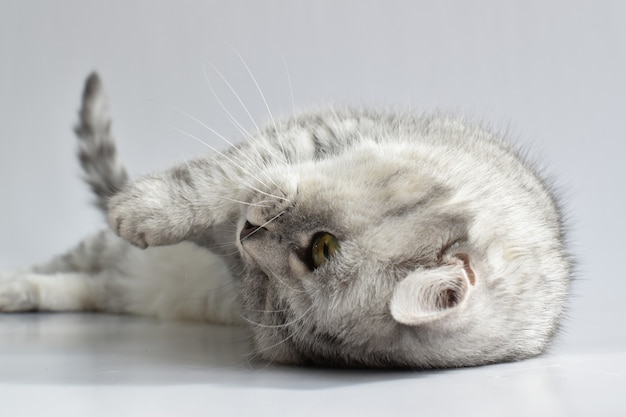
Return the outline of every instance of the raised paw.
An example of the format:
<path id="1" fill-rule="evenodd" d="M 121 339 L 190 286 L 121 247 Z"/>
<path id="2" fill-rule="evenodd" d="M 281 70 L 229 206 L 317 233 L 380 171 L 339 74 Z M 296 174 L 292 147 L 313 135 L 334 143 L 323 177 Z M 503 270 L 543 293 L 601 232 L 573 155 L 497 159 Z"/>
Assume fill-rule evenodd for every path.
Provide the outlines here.
<path id="1" fill-rule="evenodd" d="M 128 187 L 110 199 L 108 205 L 108 220 L 110 225 L 117 234 L 134 245 L 140 247 L 171 245 L 183 241 L 189 235 L 193 222 L 193 213 L 189 205 L 182 204 L 173 196 L 169 187 L 164 181 L 158 178 L 146 178 Z"/>

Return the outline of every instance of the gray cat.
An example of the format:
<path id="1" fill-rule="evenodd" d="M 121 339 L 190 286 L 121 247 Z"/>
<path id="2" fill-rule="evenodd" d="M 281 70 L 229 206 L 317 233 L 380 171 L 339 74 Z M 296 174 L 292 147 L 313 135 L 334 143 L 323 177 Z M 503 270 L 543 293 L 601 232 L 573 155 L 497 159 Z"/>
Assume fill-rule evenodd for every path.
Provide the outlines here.
<path id="1" fill-rule="evenodd" d="M 72 311 L 91 310 L 248 325 L 258 357 L 278 363 L 340 366 L 429 368 L 468 366 L 527 358 L 541 353 L 557 330 L 570 285 L 570 260 L 564 244 L 562 219 L 552 191 L 533 169 L 498 135 L 456 118 L 334 109 L 275 122 L 240 145 L 196 159 L 131 183 L 117 157 L 107 102 L 97 74 L 87 79 L 78 126 L 79 156 L 85 175 L 112 227 L 84 240 L 78 247 L 42 265 L 0 275 L 0 311 Z"/>

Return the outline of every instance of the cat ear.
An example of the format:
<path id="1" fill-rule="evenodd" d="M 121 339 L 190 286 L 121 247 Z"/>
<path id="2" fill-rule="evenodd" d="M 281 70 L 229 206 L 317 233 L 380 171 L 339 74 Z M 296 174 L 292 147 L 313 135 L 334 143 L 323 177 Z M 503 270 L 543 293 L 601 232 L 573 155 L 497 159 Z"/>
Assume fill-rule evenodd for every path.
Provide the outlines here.
<path id="1" fill-rule="evenodd" d="M 412 272 L 398 284 L 394 290 L 390 304 L 390 310 L 393 317 L 397 322 L 408 325 L 419 325 L 439 319 L 462 307 L 466 302 L 475 282 L 475 274 L 470 264 L 468 255 L 464 254 L 456 254 L 457 262 L 430 269 L 420 269 Z"/>

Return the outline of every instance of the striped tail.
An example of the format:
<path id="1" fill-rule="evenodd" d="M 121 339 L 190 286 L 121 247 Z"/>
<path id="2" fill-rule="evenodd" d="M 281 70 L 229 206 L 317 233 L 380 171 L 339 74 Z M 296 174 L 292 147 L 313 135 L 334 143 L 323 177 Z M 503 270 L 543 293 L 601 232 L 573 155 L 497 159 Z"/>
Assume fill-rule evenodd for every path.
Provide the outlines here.
<path id="1" fill-rule="evenodd" d="M 94 72 L 87 79 L 84 89 L 78 123 L 74 130 L 79 140 L 78 155 L 84 174 L 84 179 L 89 185 L 96 197 L 96 205 L 106 213 L 109 198 L 118 192 L 128 181 L 127 172 L 118 159 L 114 138 L 111 131 L 111 118 L 107 99 L 99 75 Z"/>

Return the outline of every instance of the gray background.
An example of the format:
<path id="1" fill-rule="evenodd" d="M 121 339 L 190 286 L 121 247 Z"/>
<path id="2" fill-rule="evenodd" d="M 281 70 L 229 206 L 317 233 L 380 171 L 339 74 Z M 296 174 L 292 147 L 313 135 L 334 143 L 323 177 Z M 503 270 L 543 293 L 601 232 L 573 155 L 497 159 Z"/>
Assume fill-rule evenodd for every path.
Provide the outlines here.
<path id="1" fill-rule="evenodd" d="M 258 124 L 268 120 L 268 112 L 239 54 L 255 76 L 275 117 L 330 104 L 360 104 L 381 108 L 442 109 L 456 111 L 509 131 L 513 140 L 528 149 L 559 187 L 571 230 L 569 235 L 578 266 L 569 316 L 547 364 L 539 361 L 539 368 L 566 368 L 557 380 L 583 381 L 589 377 L 581 368 L 562 366 L 563 355 L 574 355 L 579 366 L 606 367 L 592 386 L 556 389 L 555 403 L 562 406 L 579 394 L 604 399 L 607 414 L 626 411 L 625 402 L 610 396 L 616 386 L 626 386 L 626 336 L 624 330 L 624 208 L 626 89 L 626 3 L 617 1 L 314 1 L 116 1 L 0 1 L 0 268 L 6 269 L 39 261 L 66 249 L 105 223 L 90 205 L 90 194 L 81 182 L 71 128 L 75 120 L 83 79 L 95 68 L 101 73 L 111 98 L 115 129 L 122 157 L 134 177 L 168 166 L 207 149 L 175 129 L 185 130 L 220 148 L 224 142 L 178 111 L 187 112 L 234 141 L 240 137 L 208 88 L 207 80 L 243 126 L 254 126 L 219 74 L 224 75 Z M 45 357 L 50 341 L 37 330 L 24 330 L 23 343 L 41 345 L 38 355 Z M 473 370 L 442 380 L 441 374 L 430 375 L 429 386 L 455 384 L 485 370 Z M 65 322 L 61 316 L 50 319 L 48 325 L 82 332 L 90 325 L 74 317 Z M 5 335 L 33 325 L 31 317 L 0 320 Z M 53 384 L 46 393 L 62 390 L 64 378 L 41 381 L 26 372 L 19 381 Z M 372 393 L 389 391 L 384 379 L 367 375 Z M 552 414 L 582 412 L 572 405 L 534 410 Z M 289 371 L 286 381 L 314 378 L 309 370 Z M 365 405 L 350 410 L 375 412 L 358 390 L 351 393 Z M 32 393 L 18 383 L 5 387 L 26 396 Z M 0 376 L 20 364 L 0 361 Z M 271 380 L 284 371 L 265 370 L 264 380 Z M 396 408 L 399 414 L 415 409 L 409 404 Z M 289 381 L 274 392 L 278 397 L 291 385 Z M 64 390 L 70 404 L 79 394 Z M 186 401 L 193 405 L 193 395 L 186 391 Z M 452 408 L 467 415 L 471 408 Z M 332 389 L 335 375 L 325 380 Z M 139 322 L 149 330 L 154 324 Z"/>

